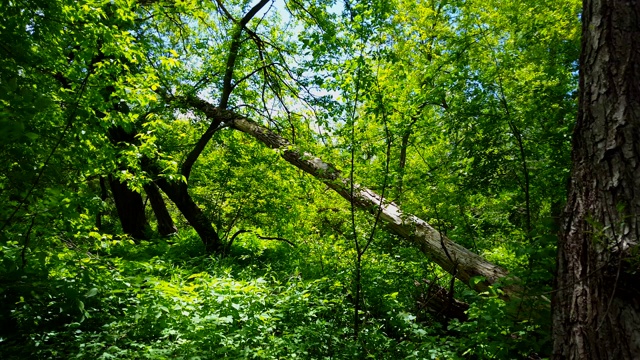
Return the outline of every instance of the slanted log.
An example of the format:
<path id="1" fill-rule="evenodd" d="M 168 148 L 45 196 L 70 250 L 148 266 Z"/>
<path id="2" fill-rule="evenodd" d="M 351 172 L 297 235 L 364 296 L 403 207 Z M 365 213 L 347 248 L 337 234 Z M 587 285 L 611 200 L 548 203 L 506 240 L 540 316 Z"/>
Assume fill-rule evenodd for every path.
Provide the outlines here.
<path id="1" fill-rule="evenodd" d="M 395 204 L 383 198 L 372 190 L 358 184 L 353 184 L 353 193 L 350 179 L 344 177 L 334 166 L 311 154 L 298 151 L 288 140 L 265 127 L 235 112 L 218 108 L 198 98 L 173 98 L 163 93 L 166 100 L 176 100 L 180 105 L 196 109 L 204 113 L 210 120 L 243 132 L 255 138 L 267 146 L 278 151 L 282 158 L 293 165 L 320 180 L 358 208 L 380 217 L 388 229 L 413 243 L 429 258 L 449 273 L 478 292 L 485 292 L 493 285 L 506 279 L 509 273 L 506 269 L 490 262 L 446 237 L 425 221 L 410 213 L 405 213 Z M 508 284 L 503 284 L 501 297 L 506 300 L 517 295 L 520 291 L 518 286 L 512 282 Z M 477 277 L 479 281 L 470 281 Z"/>
<path id="2" fill-rule="evenodd" d="M 499 266 L 492 263 L 451 240 L 442 234 L 425 221 L 412 214 L 405 213 L 395 204 L 383 198 L 373 191 L 363 186 L 354 183 L 354 190 L 352 195 L 350 180 L 343 177 L 340 171 L 330 164 L 311 154 L 298 151 L 288 140 L 251 120 L 237 115 L 235 118 L 225 113 L 226 123 L 233 128 L 248 134 L 273 149 L 279 150 L 281 157 L 293 165 L 322 181 L 348 201 L 352 202 L 356 207 L 376 215 L 380 211 L 380 218 L 393 232 L 415 244 L 429 258 L 458 279 L 480 292 L 488 291 L 488 287 L 508 277 L 508 271 Z M 506 285 L 502 287 L 505 299 L 515 295 L 518 290 L 516 285 Z M 484 280 L 471 282 L 473 277 L 482 277 Z"/>

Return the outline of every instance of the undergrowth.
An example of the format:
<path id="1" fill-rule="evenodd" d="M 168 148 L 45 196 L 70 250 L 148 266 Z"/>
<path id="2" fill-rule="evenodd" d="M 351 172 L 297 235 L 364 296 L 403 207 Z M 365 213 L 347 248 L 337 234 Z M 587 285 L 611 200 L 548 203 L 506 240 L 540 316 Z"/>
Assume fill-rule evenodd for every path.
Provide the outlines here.
<path id="1" fill-rule="evenodd" d="M 363 280 L 365 293 L 360 336 L 354 340 L 350 267 L 335 260 L 315 257 L 307 250 L 252 238 L 238 242 L 226 257 L 204 256 L 197 236 L 147 242 L 134 246 L 130 241 L 104 238 L 93 248 L 67 244 L 55 255 L 29 254 L 33 262 L 26 270 L 9 271 L 11 254 L 17 262 L 17 244 L 3 246 L 4 270 L 1 280 L 2 321 L 7 324 L 0 335 L 0 358 L 7 359 L 333 359 L 424 359 L 509 358 L 532 352 L 540 341 L 527 339 L 527 332 L 536 333 L 540 327 L 511 324 L 498 300 L 489 301 L 469 292 L 465 295 L 472 304 L 469 322 L 441 324 L 420 313 L 415 301 L 416 293 L 421 291 L 415 274 L 429 275 L 433 269 L 424 267 L 418 257 L 412 263 L 408 254 L 403 254 L 401 263 L 394 254 L 379 252 L 367 259 Z"/>

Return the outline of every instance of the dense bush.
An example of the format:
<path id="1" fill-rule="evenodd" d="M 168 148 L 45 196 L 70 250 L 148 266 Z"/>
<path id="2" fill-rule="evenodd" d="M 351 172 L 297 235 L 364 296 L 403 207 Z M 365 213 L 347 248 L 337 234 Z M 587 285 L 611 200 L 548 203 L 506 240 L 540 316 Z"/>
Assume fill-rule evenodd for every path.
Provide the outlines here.
<path id="1" fill-rule="evenodd" d="M 201 246 L 197 237 L 147 241 L 137 246 L 128 240 L 104 240 L 94 249 L 67 248 L 48 260 L 48 272 L 24 272 L 12 279 L 3 277 L 2 308 L 11 310 L 3 315 L 6 324 L 12 323 L 12 330 L 2 334 L 2 359 L 42 358 L 63 359 L 214 359 L 218 358 L 257 359 L 350 359 L 354 358 L 413 359 L 499 358 L 518 357 L 532 352 L 537 343 L 530 338 L 535 325 L 525 326 L 512 324 L 505 313 L 503 302 L 466 293 L 473 305 L 469 311 L 470 322 L 443 324 L 422 313 L 416 305 L 416 295 L 423 289 L 415 285 L 420 279 L 408 273 L 428 275 L 429 269 L 420 269 L 419 255 L 415 254 L 416 262 L 398 261 L 391 255 L 370 255 L 364 277 L 365 305 L 361 313 L 362 327 L 358 339 L 353 338 L 353 308 L 351 288 L 351 269 L 343 264 L 329 264 L 338 271 L 324 274 L 308 251 L 293 250 L 288 246 L 251 238 L 239 242 L 227 257 L 197 255 Z M 410 256 L 412 250 L 406 249 L 404 257 Z"/>

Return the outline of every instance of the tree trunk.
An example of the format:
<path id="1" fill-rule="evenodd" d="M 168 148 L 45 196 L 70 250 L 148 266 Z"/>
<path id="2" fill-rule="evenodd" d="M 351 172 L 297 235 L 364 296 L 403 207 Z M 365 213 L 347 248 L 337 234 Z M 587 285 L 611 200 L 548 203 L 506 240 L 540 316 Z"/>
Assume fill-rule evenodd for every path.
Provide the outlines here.
<path id="1" fill-rule="evenodd" d="M 407 152 L 409 139 L 411 135 L 412 130 L 410 126 L 403 134 L 401 141 L 400 155 L 399 164 L 399 175 L 398 184 L 396 188 L 395 201 L 399 206 L 403 200 L 402 196 L 404 189 L 404 179 L 406 163 Z M 412 122 L 411 126 L 414 124 Z"/>
<path id="2" fill-rule="evenodd" d="M 161 178 L 155 181 L 158 186 L 178 208 L 189 223 L 196 231 L 200 237 L 205 247 L 205 251 L 208 253 L 218 252 L 222 250 L 221 241 L 216 231 L 208 219 L 197 204 L 193 200 L 188 192 L 187 184 L 181 183 L 169 183 L 165 178 Z"/>
<path id="3" fill-rule="evenodd" d="M 122 182 L 110 175 L 109 180 L 119 218 L 123 229 L 123 232 L 131 236 L 135 239 L 142 240 L 149 239 L 148 234 L 150 229 L 146 217 L 142 196 L 138 193 L 128 188 L 127 184 Z"/>
<path id="4" fill-rule="evenodd" d="M 149 183 L 144 185 L 144 189 L 149 199 L 157 221 L 157 229 L 161 236 L 168 236 L 177 232 L 177 229 L 167 209 L 163 198 L 157 187 L 154 183 Z"/>
<path id="5" fill-rule="evenodd" d="M 582 54 L 580 60 L 580 107 L 573 140 L 573 166 L 567 202 L 558 247 L 557 281 L 553 307 L 554 359 L 640 359 L 640 272 L 638 268 L 638 253 L 640 202 L 640 3 L 636 0 L 584 0 Z"/>

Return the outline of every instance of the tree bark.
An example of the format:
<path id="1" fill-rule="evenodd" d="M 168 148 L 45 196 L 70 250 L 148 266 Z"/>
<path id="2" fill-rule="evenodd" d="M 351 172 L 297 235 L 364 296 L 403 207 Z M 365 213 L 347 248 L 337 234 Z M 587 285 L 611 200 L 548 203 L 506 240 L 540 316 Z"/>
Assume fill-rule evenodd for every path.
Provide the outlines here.
<path id="1" fill-rule="evenodd" d="M 141 240 L 145 240 L 149 238 L 148 234 L 150 229 L 149 225 L 147 221 L 142 197 L 139 193 L 129 189 L 126 183 L 122 183 L 110 174 L 109 181 L 119 218 L 123 229 L 123 232 L 131 236 L 135 239 Z"/>
<path id="2" fill-rule="evenodd" d="M 160 192 L 154 183 L 149 183 L 144 185 L 144 189 L 149 199 L 157 221 L 157 229 L 161 236 L 168 236 L 172 234 L 177 233 L 177 229 L 173 221 Z"/>
<path id="3" fill-rule="evenodd" d="M 188 191 L 187 185 L 183 183 L 169 183 L 165 178 L 161 178 L 154 181 L 157 185 L 178 208 L 189 223 L 199 235 L 205 247 L 206 253 L 222 252 L 222 246 L 221 241 L 216 231 L 211 223 L 197 204 L 193 200 Z"/>
<path id="4" fill-rule="evenodd" d="M 580 107 L 573 140 L 573 164 L 566 208 L 558 246 L 557 281 L 553 305 L 554 359 L 640 359 L 640 272 L 638 268 L 638 242 L 640 238 L 640 130 L 640 3 L 636 0 L 584 0 L 582 54 L 580 60 Z"/>

